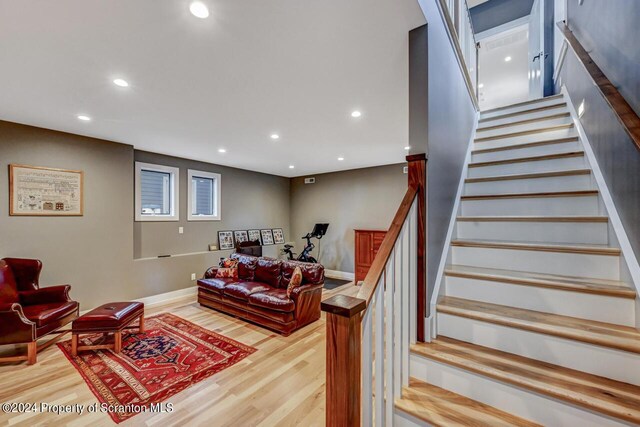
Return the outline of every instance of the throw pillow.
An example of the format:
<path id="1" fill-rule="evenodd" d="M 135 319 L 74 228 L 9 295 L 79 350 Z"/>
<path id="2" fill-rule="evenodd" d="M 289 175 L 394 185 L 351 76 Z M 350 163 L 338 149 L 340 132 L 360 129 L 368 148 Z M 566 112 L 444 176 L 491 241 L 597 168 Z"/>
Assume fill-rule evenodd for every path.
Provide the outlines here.
<path id="1" fill-rule="evenodd" d="M 219 268 L 216 273 L 216 278 L 225 278 L 238 279 L 238 269 L 236 268 Z"/>
<path id="2" fill-rule="evenodd" d="M 302 282 L 303 277 L 301 268 L 298 265 L 294 270 L 291 277 L 289 284 L 287 288 L 287 297 L 291 298 L 290 297 L 292 293 L 295 288 L 300 286 Z"/>
<path id="3" fill-rule="evenodd" d="M 225 258 L 227 259 L 222 259 L 220 263 L 220 267 L 227 268 L 237 268 L 238 264 L 238 259 L 230 258 Z"/>

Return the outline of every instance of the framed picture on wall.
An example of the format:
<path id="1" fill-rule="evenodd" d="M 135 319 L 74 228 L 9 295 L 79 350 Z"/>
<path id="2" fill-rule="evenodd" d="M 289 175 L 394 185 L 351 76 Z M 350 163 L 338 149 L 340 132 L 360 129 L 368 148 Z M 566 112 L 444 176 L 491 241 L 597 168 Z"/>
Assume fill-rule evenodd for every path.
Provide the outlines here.
<path id="1" fill-rule="evenodd" d="M 234 246 L 233 232 L 231 231 L 218 231 L 219 245 L 220 250 L 223 250 L 234 249 L 235 245 Z"/>
<path id="2" fill-rule="evenodd" d="M 284 233 L 282 228 L 277 228 L 272 230 L 274 242 L 276 244 L 284 244 L 285 242 Z"/>
<path id="3" fill-rule="evenodd" d="M 249 240 L 248 236 L 248 232 L 245 230 L 237 230 L 233 232 L 236 244 L 238 244 Z"/>
<path id="4" fill-rule="evenodd" d="M 261 231 L 262 243 L 264 245 L 270 245 L 274 244 L 274 237 L 271 229 L 262 229 L 264 230 L 259 230 Z"/>
<path id="5" fill-rule="evenodd" d="M 14 164 L 9 164 L 9 196 L 10 202 L 9 215 L 14 216 L 83 216 L 83 179 L 84 175 L 82 171 L 49 168 Z"/>
<path id="6" fill-rule="evenodd" d="M 248 237 L 249 241 L 258 241 L 261 245 L 262 243 L 262 242 L 260 230 L 255 229 L 253 230 L 248 230 Z"/>

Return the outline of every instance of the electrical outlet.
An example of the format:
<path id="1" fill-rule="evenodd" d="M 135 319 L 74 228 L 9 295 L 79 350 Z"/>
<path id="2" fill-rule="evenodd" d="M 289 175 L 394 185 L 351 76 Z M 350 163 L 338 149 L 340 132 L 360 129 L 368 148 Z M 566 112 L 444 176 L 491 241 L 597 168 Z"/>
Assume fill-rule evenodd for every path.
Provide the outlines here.
<path id="1" fill-rule="evenodd" d="M 196 275 L 197 274 L 193 273 L 191 275 L 191 280 L 194 281 L 196 280 Z"/>
<path id="2" fill-rule="evenodd" d="M 178 232 L 180 233 L 178 234 L 183 234 L 184 232 L 184 227 L 179 227 Z"/>

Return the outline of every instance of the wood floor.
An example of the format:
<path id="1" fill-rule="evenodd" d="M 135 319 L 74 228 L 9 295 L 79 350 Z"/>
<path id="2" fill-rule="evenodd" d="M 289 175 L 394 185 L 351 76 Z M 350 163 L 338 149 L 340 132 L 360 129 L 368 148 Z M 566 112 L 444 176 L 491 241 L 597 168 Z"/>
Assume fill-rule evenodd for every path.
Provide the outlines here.
<path id="1" fill-rule="evenodd" d="M 147 317 L 163 312 L 170 312 L 194 323 L 258 349 L 258 351 L 239 363 L 191 387 L 167 400 L 173 404 L 174 412 L 157 414 L 141 413 L 120 424 L 122 426 L 170 426 L 174 425 L 241 426 L 321 426 L 325 424 L 325 315 L 318 321 L 286 337 L 201 306 L 195 302 L 195 296 L 163 306 L 147 308 Z M 38 354 L 38 363 L 32 367 L 24 364 L 0 364 L 0 403 L 9 402 L 90 405 L 98 402 L 80 375 L 55 345 Z M 110 426 L 115 425 L 107 414 L 79 414 L 5 413 L 0 410 L 0 425 L 22 426 L 51 425 L 84 426 Z M 355 296 L 359 288 L 350 284 L 323 293 L 323 299 L 338 294 Z"/>

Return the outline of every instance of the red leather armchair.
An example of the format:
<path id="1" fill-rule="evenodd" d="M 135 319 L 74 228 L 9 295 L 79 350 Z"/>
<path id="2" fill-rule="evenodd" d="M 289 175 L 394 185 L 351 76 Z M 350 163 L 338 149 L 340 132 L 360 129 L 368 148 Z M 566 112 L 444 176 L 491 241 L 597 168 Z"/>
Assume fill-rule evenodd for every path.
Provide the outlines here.
<path id="1" fill-rule="evenodd" d="M 0 361 L 12 361 L 27 360 L 29 365 L 35 363 L 38 348 L 36 342 L 38 338 L 56 331 L 76 318 L 79 312 L 79 305 L 76 301 L 72 301 L 69 296 L 70 285 L 55 286 L 44 288 L 39 288 L 39 277 L 43 264 L 38 260 L 10 258 L 0 259 L 0 345 L 27 343 L 27 356 L 19 356 L 1 357 Z M 52 340 L 40 348 L 45 348 L 55 340 Z"/>

